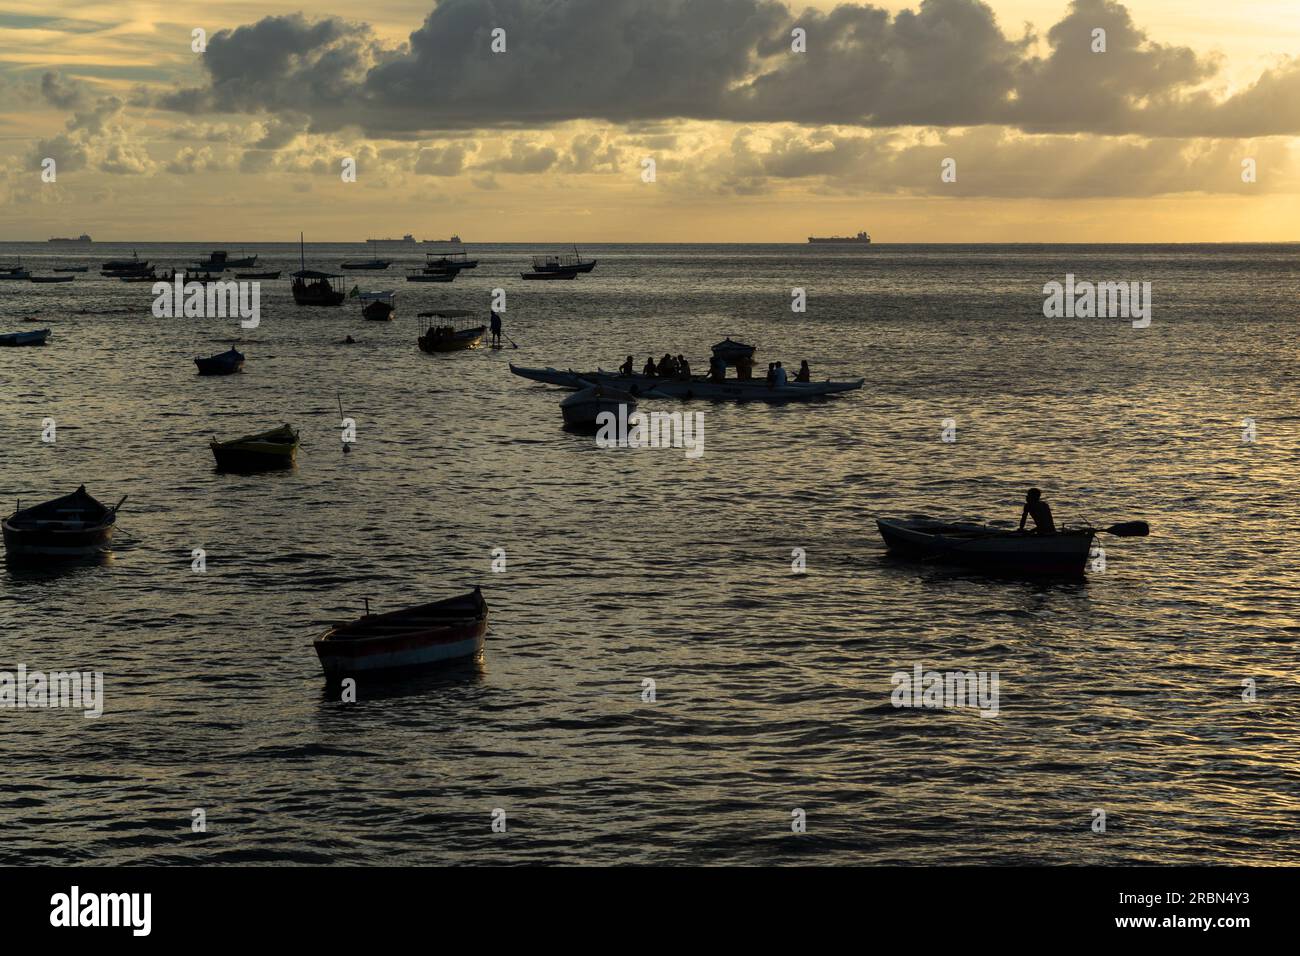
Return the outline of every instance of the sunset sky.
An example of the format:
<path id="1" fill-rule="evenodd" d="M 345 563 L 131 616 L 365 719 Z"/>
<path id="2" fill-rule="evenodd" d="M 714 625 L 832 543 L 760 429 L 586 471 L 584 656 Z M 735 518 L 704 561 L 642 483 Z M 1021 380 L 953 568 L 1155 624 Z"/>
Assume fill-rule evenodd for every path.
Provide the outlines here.
<path id="1" fill-rule="evenodd" d="M 7 0 L 0 22 L 0 240 L 90 233 L 98 240 L 291 241 L 303 229 L 311 241 L 348 241 L 373 236 L 462 237 L 467 241 L 788 241 L 867 229 L 878 242 L 1286 241 L 1300 239 L 1300 3 L 1295 0 L 1075 0 L 934 0 L 876 5 L 752 0 L 376 0 L 365 5 L 322 0 L 304 12 L 290 4 Z M 342 158 L 356 158 L 357 182 L 341 181 Z M 807 52 L 790 50 L 794 27 L 807 30 Z M 957 182 L 940 181 L 943 159 L 956 159 Z M 41 182 L 41 162 L 55 159 L 57 182 Z M 196 27 L 207 31 L 206 54 L 190 49 Z M 1257 182 L 1242 182 L 1242 160 L 1256 161 Z M 491 51 L 493 28 L 505 29 L 506 52 Z M 1106 52 L 1092 52 L 1094 28 L 1106 30 Z M 656 161 L 656 182 L 641 181 L 646 158 Z"/>

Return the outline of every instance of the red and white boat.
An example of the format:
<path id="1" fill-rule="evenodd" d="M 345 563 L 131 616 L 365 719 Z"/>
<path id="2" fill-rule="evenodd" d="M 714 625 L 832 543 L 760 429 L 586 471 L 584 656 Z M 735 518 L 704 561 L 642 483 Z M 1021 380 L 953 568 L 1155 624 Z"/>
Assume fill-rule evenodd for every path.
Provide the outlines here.
<path id="1" fill-rule="evenodd" d="M 487 626 L 488 608 L 477 586 L 472 592 L 440 601 L 377 615 L 367 614 L 349 623 L 332 626 L 313 642 L 327 678 L 336 678 L 358 672 L 395 671 L 476 657 L 482 652 Z"/>

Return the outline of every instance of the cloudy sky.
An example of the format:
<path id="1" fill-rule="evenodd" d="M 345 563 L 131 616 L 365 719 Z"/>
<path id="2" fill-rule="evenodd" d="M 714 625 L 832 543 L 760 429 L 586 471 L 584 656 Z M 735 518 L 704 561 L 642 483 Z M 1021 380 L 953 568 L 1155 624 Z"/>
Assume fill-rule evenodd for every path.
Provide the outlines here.
<path id="1" fill-rule="evenodd" d="M 97 239 L 251 241 L 356 240 L 371 236 L 460 234 L 467 241 L 801 241 L 806 235 L 869 231 L 877 241 L 1283 241 L 1300 237 L 1300 3 L 1295 0 L 949 0 L 872 4 L 759 0 L 377 0 L 364 4 L 319 0 L 307 11 L 273 2 L 5 1 L 0 29 L 0 240 L 91 233 Z M 343 159 L 355 160 L 356 182 L 341 177 Z M 41 180 L 45 159 L 55 160 L 56 182 Z M 193 52 L 195 29 L 206 31 L 206 52 Z M 1243 160 L 1254 160 L 1256 182 L 1243 182 Z M 796 27 L 806 35 L 806 51 L 792 50 Z M 948 159 L 955 160 L 956 181 L 940 176 Z M 497 29 L 504 31 L 504 53 L 492 50 Z M 642 181 L 651 158 L 656 181 Z"/>

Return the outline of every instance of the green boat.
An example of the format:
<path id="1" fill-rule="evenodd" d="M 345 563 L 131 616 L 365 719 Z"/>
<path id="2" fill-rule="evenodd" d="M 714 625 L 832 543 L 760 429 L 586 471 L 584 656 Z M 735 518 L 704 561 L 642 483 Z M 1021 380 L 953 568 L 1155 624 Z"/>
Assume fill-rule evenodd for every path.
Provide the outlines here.
<path id="1" fill-rule="evenodd" d="M 218 470 L 248 472 L 293 468 L 299 443 L 299 435 L 288 423 L 277 428 L 227 441 L 211 440 L 210 445 L 215 458 Z"/>

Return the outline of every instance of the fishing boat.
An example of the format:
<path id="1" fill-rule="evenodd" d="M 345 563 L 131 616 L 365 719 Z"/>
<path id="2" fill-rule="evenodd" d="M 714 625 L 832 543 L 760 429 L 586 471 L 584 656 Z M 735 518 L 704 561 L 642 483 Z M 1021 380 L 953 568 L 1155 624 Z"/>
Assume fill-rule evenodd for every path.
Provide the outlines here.
<path id="1" fill-rule="evenodd" d="M 73 267 L 57 267 L 52 269 L 53 272 L 58 273 L 87 273 L 89 270 L 89 266 L 77 266 Z"/>
<path id="2" fill-rule="evenodd" d="M 572 271 L 579 273 L 590 273 L 598 262 L 594 259 L 583 259 L 577 249 L 575 244 L 573 254 L 533 256 L 532 261 L 535 272 Z"/>
<path id="3" fill-rule="evenodd" d="M 155 274 L 152 270 L 146 273 L 123 275 L 115 275 L 121 282 L 134 283 L 156 282 L 158 281 L 171 282 L 174 277 L 174 273 L 170 275 L 166 274 L 160 276 Z"/>
<path id="4" fill-rule="evenodd" d="M 299 435 L 291 426 L 285 424 L 280 427 L 263 432 L 223 442 L 213 439 L 210 444 L 218 469 L 226 471 L 250 472 L 293 468 L 299 443 Z"/>
<path id="5" fill-rule="evenodd" d="M 280 278 L 281 273 L 278 269 L 277 271 L 242 273 L 236 273 L 236 278 L 243 280 L 275 280 Z"/>
<path id="6" fill-rule="evenodd" d="M 411 273 L 407 275 L 407 282 L 426 282 L 449 283 L 455 280 L 459 270 L 451 270 L 451 271 L 439 273 Z"/>
<path id="7" fill-rule="evenodd" d="M 366 320 L 375 321 L 381 321 L 390 320 L 392 314 L 395 310 L 395 291 L 372 291 L 358 293 L 362 306 L 362 315 Z"/>
<path id="8" fill-rule="evenodd" d="M 300 271 L 292 273 L 291 291 L 296 304 L 312 306 L 340 306 L 346 295 L 342 284 L 344 276 L 305 269 L 305 247 L 302 233 L 300 233 Z"/>
<path id="9" fill-rule="evenodd" d="M 431 354 L 471 349 L 477 347 L 488 328 L 474 317 L 475 313 L 469 310 L 449 309 L 419 313 L 419 318 L 423 321 L 421 334 L 418 340 L 420 350 Z"/>
<path id="10" fill-rule="evenodd" d="M 75 492 L 26 509 L 19 508 L 2 522 L 3 537 L 7 555 L 10 559 L 72 559 L 93 556 L 109 549 L 118 511 L 126 499 L 125 495 L 113 508 L 106 507 L 90 495 L 82 484 Z"/>
<path id="11" fill-rule="evenodd" d="M 756 346 L 733 341 L 728 336 L 724 341 L 716 344 L 711 349 L 713 356 L 720 359 L 728 364 L 733 364 L 739 361 L 752 360 L 756 350 Z"/>
<path id="12" fill-rule="evenodd" d="M 457 271 L 476 268 L 478 264 L 478 259 L 469 259 L 467 254 L 464 250 L 457 252 L 451 252 L 439 254 L 427 253 L 424 272 L 436 272 Z"/>
<path id="13" fill-rule="evenodd" d="M 1039 576 L 1080 576 L 1085 572 L 1095 534 L 1104 533 L 1123 537 L 1146 536 L 1150 531 L 1145 522 L 1128 522 L 1101 529 L 1087 527 L 1062 529 L 1056 533 L 1046 534 L 1003 529 L 975 523 L 947 523 L 930 519 L 878 519 L 877 526 L 889 552 L 902 557 L 963 566 L 985 573 Z"/>
<path id="14" fill-rule="evenodd" d="M 44 345 L 51 333 L 51 329 L 34 330 L 26 332 L 17 332 L 0 334 L 0 346 L 27 346 Z"/>
<path id="15" fill-rule="evenodd" d="M 340 269 L 350 271 L 369 271 L 386 270 L 392 262 L 391 260 L 377 259 L 357 261 L 348 261 L 341 263 Z"/>
<path id="16" fill-rule="evenodd" d="M 350 673 L 400 671 L 477 657 L 482 651 L 488 623 L 488 608 L 479 588 L 456 597 L 381 614 L 367 614 L 350 622 L 332 626 L 313 642 L 326 677 L 334 680 Z"/>
<path id="17" fill-rule="evenodd" d="M 510 364 L 511 372 L 520 377 L 576 390 L 591 384 L 606 384 L 638 396 L 653 391 L 662 396 L 686 400 L 696 399 L 721 401 L 778 403 L 808 401 L 859 389 L 863 386 L 864 380 L 808 382 L 790 382 L 783 386 L 768 385 L 764 380 L 727 379 L 721 382 L 702 377 L 677 379 L 640 375 L 628 375 L 600 370 L 593 372 L 562 372 L 550 367 L 542 369 L 521 367 Z"/>
<path id="18" fill-rule="evenodd" d="M 578 273 L 576 269 L 567 269 L 565 270 L 537 271 L 521 273 L 521 277 L 525 280 L 570 280 L 575 278 Z"/>
<path id="19" fill-rule="evenodd" d="M 21 261 L 21 257 L 15 257 L 12 261 L 0 263 L 0 273 L 8 273 L 24 271 Z"/>
<path id="20" fill-rule="evenodd" d="M 245 361 L 245 356 L 233 347 L 226 352 L 206 358 L 198 357 L 194 359 L 199 375 L 226 375 L 238 372 L 242 369 Z"/>
<path id="21" fill-rule="evenodd" d="M 27 280 L 31 278 L 31 272 L 20 269 L 9 271 L 0 271 L 0 280 Z"/>
<path id="22" fill-rule="evenodd" d="M 48 284 L 70 282 L 74 281 L 75 276 L 69 275 L 61 276 L 31 276 L 29 281 L 39 284 Z"/>
<path id="23" fill-rule="evenodd" d="M 131 259 L 118 260 L 111 260 L 103 263 L 101 269 L 105 271 L 141 271 L 147 268 L 149 264 L 148 260 L 140 260 L 133 249 L 133 254 Z"/>
<path id="24" fill-rule="evenodd" d="M 255 266 L 259 255 L 248 256 L 240 258 L 231 258 L 225 250 L 214 250 L 206 260 L 198 260 L 193 268 L 219 272 L 239 268 L 249 268 Z"/>
<path id="25" fill-rule="evenodd" d="M 621 405 L 626 407 L 622 417 L 630 416 L 637 406 L 637 399 L 628 393 L 603 384 L 596 384 L 581 389 L 566 397 L 560 404 L 561 412 L 566 426 L 579 429 L 595 429 L 598 424 L 598 417 L 603 413 L 607 412 L 619 417 Z"/>

